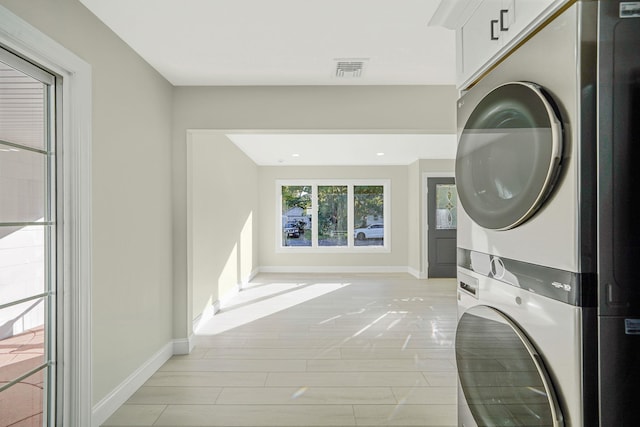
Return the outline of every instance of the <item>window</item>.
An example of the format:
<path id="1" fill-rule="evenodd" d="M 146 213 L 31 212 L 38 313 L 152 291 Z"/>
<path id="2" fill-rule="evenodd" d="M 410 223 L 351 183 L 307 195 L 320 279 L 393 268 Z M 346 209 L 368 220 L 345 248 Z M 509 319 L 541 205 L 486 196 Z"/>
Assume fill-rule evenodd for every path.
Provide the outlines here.
<path id="1" fill-rule="evenodd" d="M 319 225 L 318 236 L 318 246 L 348 246 L 348 186 L 318 186 L 318 221 Z"/>
<path id="2" fill-rule="evenodd" d="M 457 228 L 457 192 L 455 184 L 436 184 L 436 230 L 449 230 Z"/>
<path id="3" fill-rule="evenodd" d="M 384 225 L 383 221 L 384 213 L 384 186 L 376 185 L 370 186 L 354 186 L 354 228 L 355 246 L 384 246 Z"/>
<path id="4" fill-rule="evenodd" d="M 278 200 L 277 225 L 277 242 L 278 250 L 321 251 L 389 251 L 389 180 L 347 180 L 341 181 L 309 180 L 307 181 L 278 181 L 276 187 Z"/>
<path id="5" fill-rule="evenodd" d="M 282 224 L 283 246 L 312 246 L 312 217 L 311 213 L 312 203 L 312 187 L 303 185 L 301 186 L 282 186 L 281 196 L 282 196 Z"/>

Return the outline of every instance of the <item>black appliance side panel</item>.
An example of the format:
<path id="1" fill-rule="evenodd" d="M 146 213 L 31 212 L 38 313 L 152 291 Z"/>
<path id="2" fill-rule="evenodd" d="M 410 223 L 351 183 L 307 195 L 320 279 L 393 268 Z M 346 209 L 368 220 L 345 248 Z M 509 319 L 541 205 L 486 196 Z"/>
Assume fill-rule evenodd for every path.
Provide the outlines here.
<path id="1" fill-rule="evenodd" d="M 640 407 L 635 399 L 640 383 L 640 284 L 637 279 L 640 272 L 640 165 L 640 11 L 633 2 L 600 1 L 599 39 L 600 58 L 599 67 L 599 235 L 599 282 L 598 286 L 600 381 L 600 426 L 637 426 L 640 418 Z"/>

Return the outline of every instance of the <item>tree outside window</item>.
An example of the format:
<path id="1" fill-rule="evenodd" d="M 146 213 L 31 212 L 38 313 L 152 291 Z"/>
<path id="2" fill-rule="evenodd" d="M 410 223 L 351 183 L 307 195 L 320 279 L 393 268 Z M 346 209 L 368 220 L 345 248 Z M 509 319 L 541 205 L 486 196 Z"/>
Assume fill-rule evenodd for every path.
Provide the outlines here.
<path id="1" fill-rule="evenodd" d="M 312 186 L 282 186 L 282 233 L 283 237 L 282 242 L 283 246 L 297 246 L 310 247 L 312 244 L 312 217 L 311 213 L 312 201 Z"/>
<path id="2" fill-rule="evenodd" d="M 348 224 L 347 220 L 348 216 L 348 186 L 318 186 L 318 222 L 319 226 L 318 235 L 318 246 L 348 246 Z"/>

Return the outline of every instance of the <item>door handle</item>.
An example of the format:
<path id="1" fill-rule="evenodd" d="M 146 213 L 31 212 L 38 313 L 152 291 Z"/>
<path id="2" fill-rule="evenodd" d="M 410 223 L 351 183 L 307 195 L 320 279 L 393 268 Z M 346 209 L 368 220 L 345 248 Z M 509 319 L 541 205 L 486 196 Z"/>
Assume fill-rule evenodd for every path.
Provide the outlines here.
<path id="1" fill-rule="evenodd" d="M 494 31 L 495 27 L 495 24 L 498 24 L 498 20 L 491 20 L 490 23 L 490 30 L 491 40 L 498 40 L 499 38 L 499 37 L 495 35 Z"/>
<path id="2" fill-rule="evenodd" d="M 501 9 L 500 14 L 500 31 L 508 31 L 509 29 L 509 27 L 505 26 L 505 20 L 506 22 L 505 15 L 510 11 L 507 9 Z"/>

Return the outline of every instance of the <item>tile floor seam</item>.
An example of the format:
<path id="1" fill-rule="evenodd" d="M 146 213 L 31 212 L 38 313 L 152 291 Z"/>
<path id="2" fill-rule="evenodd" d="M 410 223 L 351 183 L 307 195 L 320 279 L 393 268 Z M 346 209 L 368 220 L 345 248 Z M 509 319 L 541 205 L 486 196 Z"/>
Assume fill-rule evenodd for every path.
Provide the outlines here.
<path id="1" fill-rule="evenodd" d="M 352 425 L 357 426 L 358 426 L 358 423 L 355 409 L 355 405 L 353 404 L 352 403 L 351 407 L 353 415 L 354 424 Z"/>
<path id="2" fill-rule="evenodd" d="M 161 417 L 164 412 L 165 412 L 169 405 L 163 405 L 164 407 L 163 409 L 158 416 L 155 421 L 151 423 L 151 426 L 157 425 L 156 424 Z"/>

